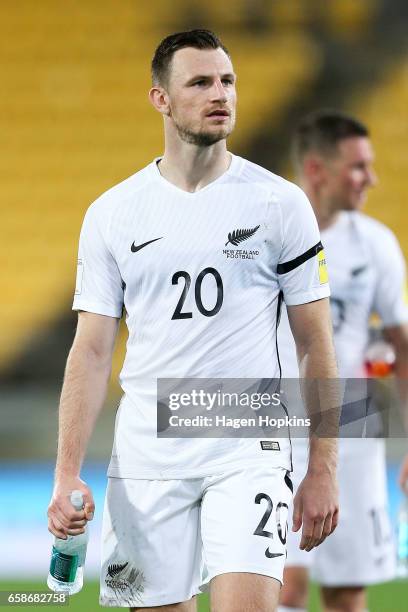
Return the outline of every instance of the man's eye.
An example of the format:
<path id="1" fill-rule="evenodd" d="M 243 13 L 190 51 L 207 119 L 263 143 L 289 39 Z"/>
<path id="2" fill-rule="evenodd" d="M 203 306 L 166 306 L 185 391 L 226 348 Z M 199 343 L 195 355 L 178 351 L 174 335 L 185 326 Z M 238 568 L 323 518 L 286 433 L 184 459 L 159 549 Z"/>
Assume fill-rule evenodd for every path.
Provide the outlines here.
<path id="1" fill-rule="evenodd" d="M 205 81 L 204 80 L 200 80 L 195 82 L 194 81 L 193 86 L 196 85 L 204 85 L 205 83 Z"/>
<path id="2" fill-rule="evenodd" d="M 233 80 L 228 78 L 225 79 L 224 78 L 222 82 L 225 84 L 233 85 L 231 84 L 233 84 Z"/>

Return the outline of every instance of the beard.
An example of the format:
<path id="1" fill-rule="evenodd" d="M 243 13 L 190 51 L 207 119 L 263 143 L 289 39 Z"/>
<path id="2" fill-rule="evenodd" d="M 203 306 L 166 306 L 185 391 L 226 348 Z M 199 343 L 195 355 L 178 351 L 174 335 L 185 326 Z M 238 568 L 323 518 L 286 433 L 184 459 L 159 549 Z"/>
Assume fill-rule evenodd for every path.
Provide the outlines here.
<path id="1" fill-rule="evenodd" d="M 212 132 L 198 131 L 194 131 L 187 126 L 183 126 L 174 121 L 175 126 L 180 137 L 184 142 L 201 147 L 208 147 L 228 137 L 232 132 L 234 125 L 234 120 L 227 126 L 222 127 L 217 131 Z"/>

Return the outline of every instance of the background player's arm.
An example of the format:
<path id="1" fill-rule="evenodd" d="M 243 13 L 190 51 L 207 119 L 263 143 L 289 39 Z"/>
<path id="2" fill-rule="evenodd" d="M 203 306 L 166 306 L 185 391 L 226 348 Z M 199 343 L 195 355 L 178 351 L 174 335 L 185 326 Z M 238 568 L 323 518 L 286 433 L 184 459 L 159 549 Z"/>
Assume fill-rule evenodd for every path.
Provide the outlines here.
<path id="1" fill-rule="evenodd" d="M 337 434 L 340 400 L 339 387 L 337 381 L 337 368 L 332 333 L 329 302 L 328 297 L 314 302 L 288 307 L 288 315 L 297 350 L 302 396 L 309 416 L 312 422 L 310 434 L 309 465 L 307 473 L 295 496 L 293 529 L 297 531 L 303 523 L 303 529 L 300 548 L 310 550 L 322 542 L 336 527 L 338 518 L 338 496 L 336 476 L 337 458 Z M 318 436 L 315 429 L 316 421 L 322 426 Z"/>
<path id="2" fill-rule="evenodd" d="M 64 537 L 68 534 L 73 535 L 82 532 L 87 519 L 93 518 L 94 504 L 91 491 L 80 478 L 80 471 L 88 443 L 98 416 L 104 402 L 111 370 L 111 365 L 119 319 L 87 312 L 79 312 L 76 335 L 67 362 L 59 409 L 59 426 L 58 449 L 53 496 L 48 511 L 48 528 L 55 536 Z M 69 501 L 69 494 L 74 488 L 84 492 L 85 511 L 75 512 Z"/>
<path id="3" fill-rule="evenodd" d="M 377 273 L 377 280 L 373 306 L 373 311 L 379 314 L 384 328 L 384 336 L 393 346 L 396 354 L 395 375 L 397 379 L 398 391 L 401 400 L 402 416 L 406 432 L 408 435 L 408 312 L 406 274 L 405 260 L 398 241 L 392 232 L 382 226 L 380 234 L 373 241 L 372 247 Z M 400 485 L 405 488 L 408 477 L 408 462 L 404 460 L 400 474 Z"/>
<path id="4" fill-rule="evenodd" d="M 393 345 L 395 352 L 396 358 L 394 370 L 396 378 L 399 395 L 401 403 L 401 413 L 404 424 L 406 434 L 408 435 L 408 324 L 399 325 L 384 328 L 384 338 Z M 408 454 L 402 464 L 400 474 L 400 486 L 408 493 Z"/>
<path id="5" fill-rule="evenodd" d="M 385 338 L 394 348 L 396 356 L 394 370 L 397 381 L 399 394 L 402 404 L 402 415 L 404 422 L 406 432 L 408 433 L 408 324 L 389 327 L 385 327 L 383 333 Z"/>

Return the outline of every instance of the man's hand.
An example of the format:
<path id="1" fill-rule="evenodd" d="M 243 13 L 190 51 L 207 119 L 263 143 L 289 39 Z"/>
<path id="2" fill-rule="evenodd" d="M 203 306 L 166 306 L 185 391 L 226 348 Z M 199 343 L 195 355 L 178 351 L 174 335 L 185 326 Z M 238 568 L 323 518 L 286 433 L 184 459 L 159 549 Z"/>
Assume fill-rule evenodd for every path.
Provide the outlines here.
<path id="1" fill-rule="evenodd" d="M 68 535 L 77 535 L 84 532 L 86 522 L 92 519 L 94 510 L 94 500 L 90 489 L 79 477 L 88 442 L 105 398 L 111 370 L 111 362 L 119 323 L 119 319 L 87 312 L 79 312 L 78 325 L 73 346 L 68 357 L 59 409 L 59 421 L 58 450 L 54 491 L 48 510 L 48 530 L 56 536 L 65 540 Z M 79 490 L 83 493 L 84 509 L 80 511 L 75 510 L 70 501 L 70 496 L 73 490 Z"/>
<path id="2" fill-rule="evenodd" d="M 309 551 L 323 542 L 325 538 L 333 532 L 337 525 L 338 521 L 338 490 L 336 478 L 332 472 L 327 470 L 321 471 L 308 471 L 300 485 L 294 499 L 293 524 L 292 530 L 297 532 L 303 524 L 302 536 L 300 544 L 300 549 Z"/>
<path id="3" fill-rule="evenodd" d="M 408 454 L 407 454 L 404 459 L 401 466 L 399 478 L 399 483 L 402 490 L 407 496 L 408 494 Z"/>
<path id="4" fill-rule="evenodd" d="M 66 539 L 68 535 L 77 535 L 84 532 L 86 523 L 93 518 L 95 506 L 91 490 L 79 477 L 69 476 L 59 477 L 55 484 L 52 498 L 48 508 L 48 530 L 54 535 L 62 539 Z M 79 490 L 83 493 L 84 505 L 84 509 L 79 511 L 75 510 L 70 501 L 70 496 L 73 490 Z"/>

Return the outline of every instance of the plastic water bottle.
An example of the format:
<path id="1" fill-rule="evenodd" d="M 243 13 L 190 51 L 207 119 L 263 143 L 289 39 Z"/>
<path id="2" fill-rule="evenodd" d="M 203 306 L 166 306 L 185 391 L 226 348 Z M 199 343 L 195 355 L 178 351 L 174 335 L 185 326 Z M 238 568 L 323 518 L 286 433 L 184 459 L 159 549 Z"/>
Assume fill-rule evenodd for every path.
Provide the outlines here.
<path id="1" fill-rule="evenodd" d="M 406 493 L 399 509 L 398 518 L 397 557 L 397 575 L 401 578 L 408 578 L 408 496 Z"/>
<path id="2" fill-rule="evenodd" d="M 83 572 L 89 535 L 87 527 L 85 525 L 85 533 L 77 535 L 68 535 L 66 540 L 55 537 L 53 546 L 49 572 L 47 580 L 47 585 L 52 591 L 65 593 L 71 595 L 79 592 L 83 585 Z M 70 500 L 76 510 L 81 510 L 83 507 L 83 494 L 80 490 L 75 490 L 71 493 Z"/>

